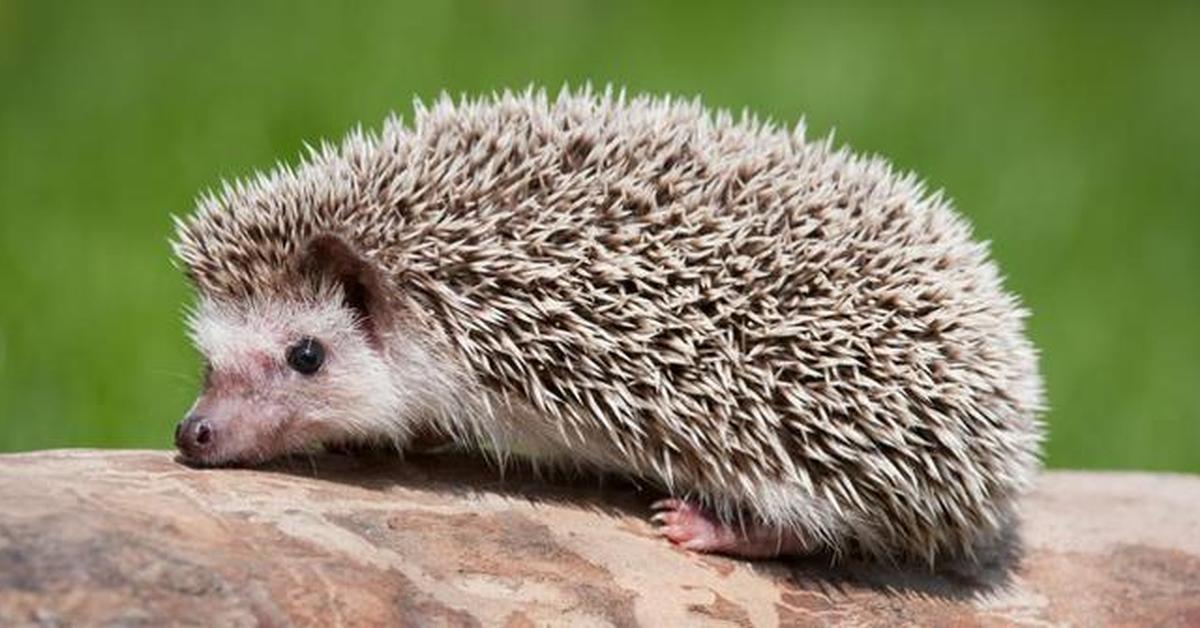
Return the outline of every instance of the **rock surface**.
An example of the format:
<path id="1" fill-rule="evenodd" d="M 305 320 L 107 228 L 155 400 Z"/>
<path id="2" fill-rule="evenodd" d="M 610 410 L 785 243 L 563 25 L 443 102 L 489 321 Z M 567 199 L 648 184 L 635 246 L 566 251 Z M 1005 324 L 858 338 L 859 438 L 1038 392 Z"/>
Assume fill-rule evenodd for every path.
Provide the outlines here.
<path id="1" fill-rule="evenodd" d="M 937 570 L 853 564 L 832 568 L 826 558 L 754 564 L 681 552 L 656 536 L 646 517 L 654 493 L 619 481 L 549 481 L 511 470 L 503 478 L 477 460 L 458 456 L 410 457 L 406 463 L 378 456 L 355 458 L 334 455 L 295 459 L 262 469 L 198 470 L 181 465 L 166 451 L 53 451 L 0 456 L 0 625 L 146 624 L 189 623 L 208 625 L 650 625 L 905 624 L 944 625 L 1079 624 L 1200 625 L 1200 478 L 1168 475 L 1052 472 L 1026 502 L 1021 548 L 1014 541 L 986 556 L 982 565 L 945 565 Z"/>

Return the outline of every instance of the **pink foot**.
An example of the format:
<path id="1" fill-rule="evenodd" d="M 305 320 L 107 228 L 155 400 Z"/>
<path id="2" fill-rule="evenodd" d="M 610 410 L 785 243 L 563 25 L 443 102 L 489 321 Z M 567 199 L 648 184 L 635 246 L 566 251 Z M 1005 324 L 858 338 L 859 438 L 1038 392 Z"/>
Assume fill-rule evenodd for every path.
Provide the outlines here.
<path id="1" fill-rule="evenodd" d="M 795 533 L 755 523 L 747 523 L 743 526 L 725 523 L 695 505 L 680 499 L 670 498 L 656 502 L 650 507 L 656 511 L 650 520 L 658 526 L 659 532 L 673 543 L 685 549 L 705 553 L 714 553 L 747 558 L 761 559 L 803 553 L 807 546 Z"/>

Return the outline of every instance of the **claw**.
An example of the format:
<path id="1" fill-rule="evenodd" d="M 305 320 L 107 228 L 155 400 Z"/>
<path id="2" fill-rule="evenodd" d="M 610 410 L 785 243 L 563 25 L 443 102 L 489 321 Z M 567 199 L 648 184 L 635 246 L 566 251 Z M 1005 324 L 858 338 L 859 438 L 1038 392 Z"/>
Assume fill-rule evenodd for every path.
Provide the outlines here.
<path id="1" fill-rule="evenodd" d="M 651 510 L 675 510 L 684 506 L 684 502 L 676 498 L 663 498 L 651 504 Z"/>

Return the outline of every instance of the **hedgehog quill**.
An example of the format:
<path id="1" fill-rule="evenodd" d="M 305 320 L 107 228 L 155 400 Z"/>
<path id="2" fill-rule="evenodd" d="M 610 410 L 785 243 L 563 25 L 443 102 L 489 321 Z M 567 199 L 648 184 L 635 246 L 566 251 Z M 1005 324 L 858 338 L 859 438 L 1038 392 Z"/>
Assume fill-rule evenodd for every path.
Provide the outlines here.
<path id="1" fill-rule="evenodd" d="M 194 214 L 177 222 L 174 254 L 198 293 L 188 326 L 207 367 L 199 398 L 175 431 L 182 457 L 203 465 L 253 463 L 331 443 L 385 444 L 403 450 L 416 432 L 433 431 L 466 446 L 520 455 L 540 465 L 579 465 L 651 480 L 672 497 L 653 504 L 660 533 L 687 549 L 753 558 L 826 551 L 929 561 L 965 554 L 1003 529 L 1039 467 L 1043 395 L 1035 351 L 1024 332 L 1026 313 L 962 218 L 943 197 L 880 160 L 805 138 L 805 131 L 705 109 L 700 102 L 583 89 L 550 97 L 534 90 L 417 106 L 412 125 L 390 118 L 379 133 L 353 132 L 338 146 L 323 144 L 296 167 L 282 166 L 201 198 Z"/>

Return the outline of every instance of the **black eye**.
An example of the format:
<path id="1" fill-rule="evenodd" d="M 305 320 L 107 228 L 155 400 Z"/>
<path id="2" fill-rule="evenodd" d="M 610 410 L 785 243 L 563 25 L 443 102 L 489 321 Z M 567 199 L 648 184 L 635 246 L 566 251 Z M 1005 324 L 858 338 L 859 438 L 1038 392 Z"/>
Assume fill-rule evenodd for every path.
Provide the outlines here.
<path id="1" fill-rule="evenodd" d="M 324 347 L 316 339 L 309 337 L 304 337 L 288 348 L 286 358 L 290 367 L 300 373 L 306 375 L 311 375 L 318 371 L 323 363 L 325 355 Z"/>

